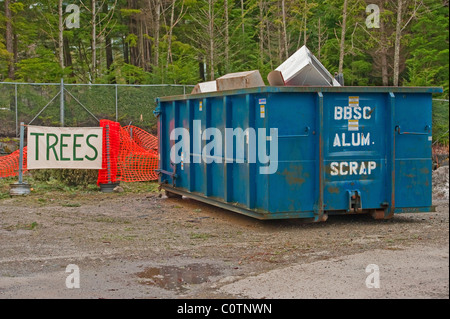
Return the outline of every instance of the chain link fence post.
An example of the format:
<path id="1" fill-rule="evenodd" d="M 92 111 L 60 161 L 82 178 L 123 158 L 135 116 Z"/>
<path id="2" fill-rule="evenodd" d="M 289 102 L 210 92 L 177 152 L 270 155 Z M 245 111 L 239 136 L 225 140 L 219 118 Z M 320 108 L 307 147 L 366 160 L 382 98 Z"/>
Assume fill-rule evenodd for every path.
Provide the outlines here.
<path id="1" fill-rule="evenodd" d="M 15 123 L 16 133 L 16 137 L 19 137 L 19 130 L 18 107 L 18 98 L 17 83 L 15 83 L 15 117 Z"/>
<path id="2" fill-rule="evenodd" d="M 63 78 L 61 78 L 60 87 L 60 123 L 61 127 L 64 127 L 64 91 L 64 82 Z"/>
<path id="3" fill-rule="evenodd" d="M 115 106 L 116 118 L 116 122 L 118 122 L 118 86 L 119 85 L 115 84 Z"/>

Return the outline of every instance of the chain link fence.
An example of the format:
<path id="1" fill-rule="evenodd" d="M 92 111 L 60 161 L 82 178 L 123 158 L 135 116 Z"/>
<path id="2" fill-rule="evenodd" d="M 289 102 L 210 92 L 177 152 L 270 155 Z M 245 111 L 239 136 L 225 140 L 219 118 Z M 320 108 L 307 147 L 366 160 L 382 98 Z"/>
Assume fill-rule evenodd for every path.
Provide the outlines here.
<path id="1" fill-rule="evenodd" d="M 49 126 L 99 126 L 99 119 L 107 119 L 117 121 L 123 126 L 132 124 L 156 135 L 156 119 L 153 113 L 156 97 L 187 94 L 191 92 L 193 85 L 133 85 L 111 84 L 68 84 L 61 81 L 61 83 L 28 83 L 0 82 L 0 137 L 17 137 L 19 133 L 19 123 Z"/>
<path id="2" fill-rule="evenodd" d="M 433 140 L 433 146 L 439 144 L 446 145 L 448 150 L 449 140 L 449 99 L 433 99 L 433 112 L 432 116 Z"/>

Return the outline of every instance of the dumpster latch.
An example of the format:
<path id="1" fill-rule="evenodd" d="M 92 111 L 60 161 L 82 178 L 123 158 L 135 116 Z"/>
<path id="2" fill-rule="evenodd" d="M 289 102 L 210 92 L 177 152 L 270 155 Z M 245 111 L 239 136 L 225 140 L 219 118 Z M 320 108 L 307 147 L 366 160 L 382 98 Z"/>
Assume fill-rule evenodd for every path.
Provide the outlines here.
<path id="1" fill-rule="evenodd" d="M 348 203 L 349 203 L 347 211 L 349 212 L 354 211 L 355 213 L 357 212 L 361 212 L 362 210 L 362 203 L 361 194 L 359 190 L 351 190 L 353 191 L 347 190 L 348 196 Z"/>
<path id="2" fill-rule="evenodd" d="M 431 126 L 430 125 L 426 125 L 424 129 L 427 132 L 404 132 L 402 131 L 400 126 L 398 124 L 395 128 L 395 132 L 396 130 L 399 135 L 426 135 L 430 134 L 431 128 Z"/>
<path id="3" fill-rule="evenodd" d="M 172 163 L 170 163 L 173 168 L 173 172 L 168 171 L 160 169 L 156 169 L 155 172 L 159 175 L 166 175 L 171 177 L 172 181 L 172 186 L 176 187 L 175 182 L 175 181 L 178 176 L 176 170 L 176 165 L 175 165 Z M 167 184 L 167 181 L 166 182 Z"/>

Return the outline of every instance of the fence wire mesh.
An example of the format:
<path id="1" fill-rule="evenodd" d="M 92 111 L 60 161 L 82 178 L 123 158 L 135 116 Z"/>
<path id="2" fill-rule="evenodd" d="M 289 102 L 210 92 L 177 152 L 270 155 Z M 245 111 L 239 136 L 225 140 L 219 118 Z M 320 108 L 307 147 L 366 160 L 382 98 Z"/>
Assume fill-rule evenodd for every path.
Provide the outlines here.
<path id="1" fill-rule="evenodd" d="M 449 100 L 443 99 L 433 99 L 433 106 L 432 123 L 433 133 L 432 131 L 433 137 L 433 145 L 439 144 L 443 144 L 448 146 L 449 142 Z"/>
<path id="2" fill-rule="evenodd" d="M 156 119 L 153 114 L 155 107 L 155 97 L 178 95 L 189 93 L 194 85 L 138 85 L 104 84 L 77 84 L 55 83 L 17 83 L 1 82 L 0 87 L 0 136 L 13 137 L 19 136 L 19 122 L 28 124 L 50 126 L 99 126 L 99 119 L 107 119 L 117 121 L 123 126 L 132 124 L 156 135 Z"/>

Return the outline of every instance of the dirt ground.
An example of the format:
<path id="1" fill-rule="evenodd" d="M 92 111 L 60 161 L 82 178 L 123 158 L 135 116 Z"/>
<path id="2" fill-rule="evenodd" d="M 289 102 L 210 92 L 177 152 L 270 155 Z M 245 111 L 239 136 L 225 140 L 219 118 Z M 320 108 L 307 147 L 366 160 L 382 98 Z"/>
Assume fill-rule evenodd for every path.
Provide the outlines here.
<path id="1" fill-rule="evenodd" d="M 436 187 L 433 203 L 437 212 L 400 214 L 387 221 L 374 220 L 369 215 L 330 216 L 325 223 L 306 224 L 298 220 L 260 221 L 185 198 L 181 199 L 170 199 L 155 192 L 92 193 L 59 195 L 52 193 L 0 199 L 0 299 L 44 298 L 187 298 L 232 298 L 449 298 L 449 227 L 448 166 Z M 367 287 L 377 282 L 379 286 L 372 288 Z M 79 273 L 79 288 L 75 285 Z M 76 271 L 68 265 L 76 265 Z"/>

